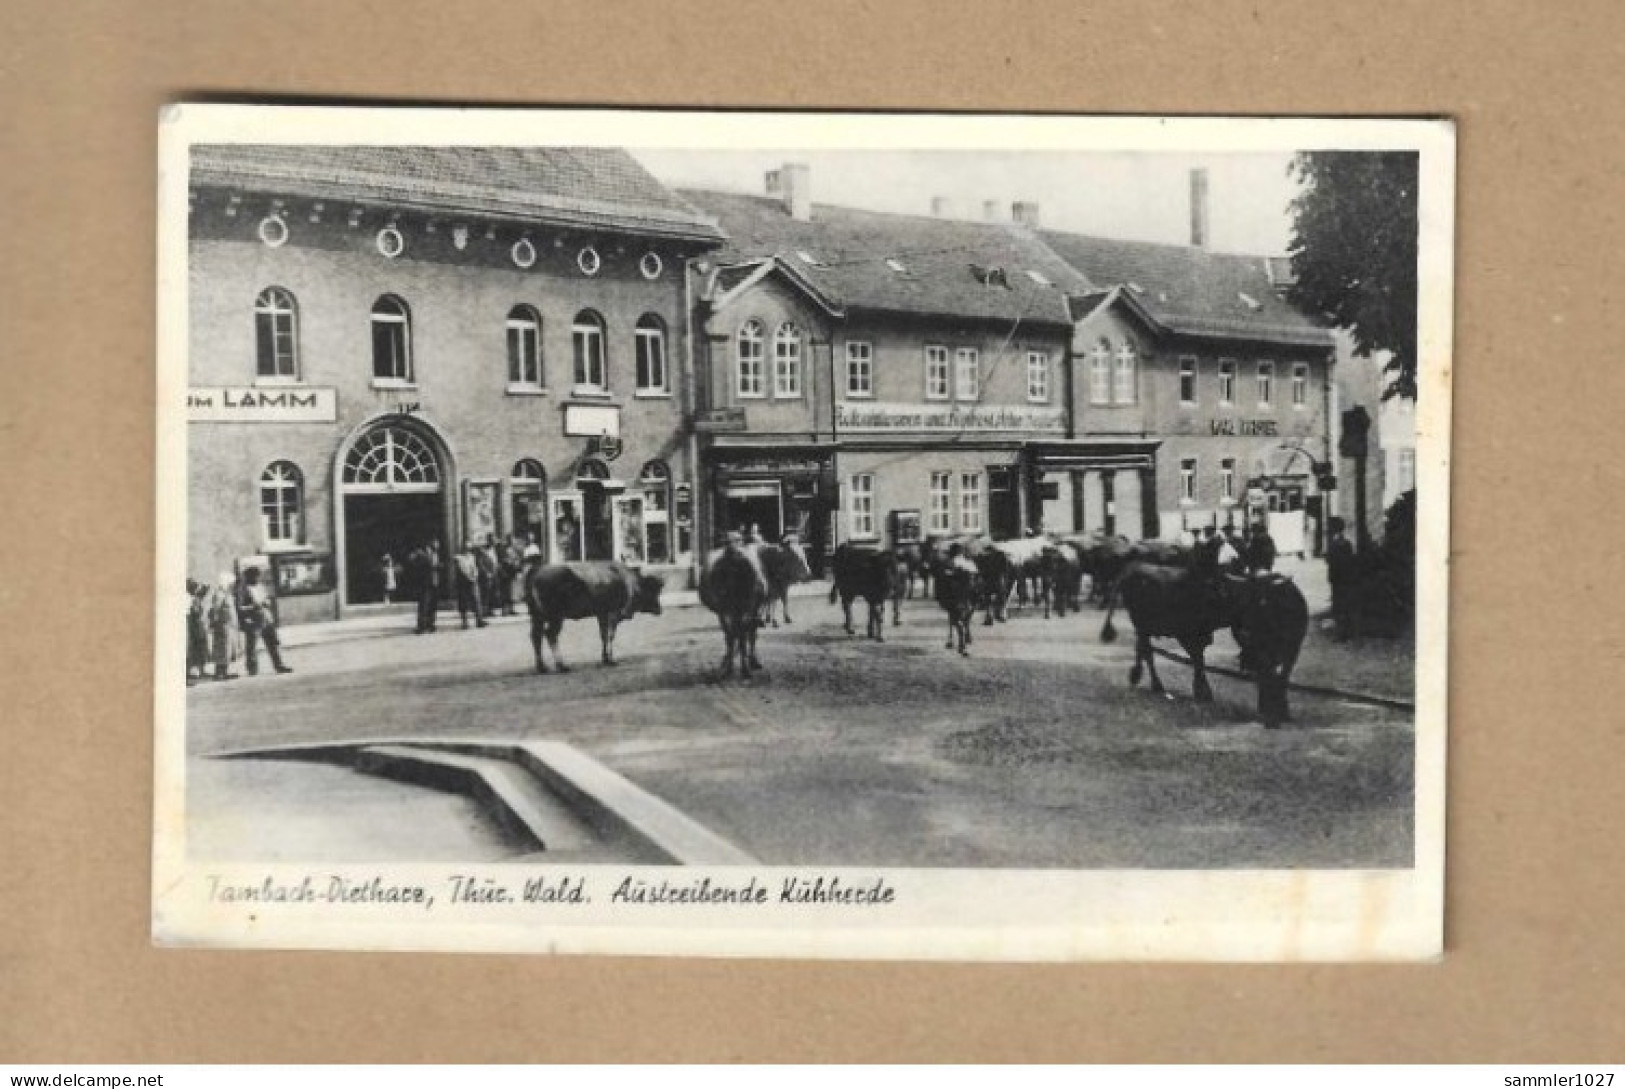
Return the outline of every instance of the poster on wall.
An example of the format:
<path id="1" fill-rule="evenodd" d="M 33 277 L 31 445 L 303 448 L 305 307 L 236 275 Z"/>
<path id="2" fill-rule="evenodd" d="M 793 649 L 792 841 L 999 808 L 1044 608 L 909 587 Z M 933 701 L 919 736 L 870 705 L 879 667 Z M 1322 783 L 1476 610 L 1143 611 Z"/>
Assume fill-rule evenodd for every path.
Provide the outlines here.
<path id="1" fill-rule="evenodd" d="M 152 927 L 160 945 L 935 960 L 1415 961 L 1442 950 L 1454 131 L 1442 121 L 375 109 L 176 105 L 161 124 L 156 778 Z M 340 574 L 368 587 L 284 640 L 293 676 L 183 687 L 185 575 L 231 568 L 209 542 L 262 540 L 257 510 L 311 531 L 310 551 L 275 562 L 278 592 L 308 593 Z M 333 391 L 340 417 L 186 422 L 186 392 L 252 387 L 261 374 Z M 1364 397 L 1373 459 L 1413 455 L 1417 487 L 1380 504 L 1340 490 L 1340 414 Z M 547 549 L 482 553 L 475 587 L 443 553 L 506 528 L 529 530 Z M 358 298 L 375 299 L 363 363 L 318 349 L 353 338 Z M 260 297 L 251 326 L 244 292 L 184 290 L 210 283 L 293 284 Z M 622 480 L 582 450 L 609 437 L 624 445 Z M 409 303 L 377 292 L 406 262 L 419 270 Z M 1381 353 L 1355 353 L 1361 321 L 1396 333 Z M 288 472 L 226 482 L 218 467 L 252 461 Z M 1283 507 L 1274 466 L 1303 478 Z M 547 617 L 533 643 L 525 602 Z"/>
<path id="2" fill-rule="evenodd" d="M 465 535 L 471 542 L 484 543 L 488 537 L 495 538 L 498 533 L 498 508 L 499 486 L 496 482 L 468 481 L 465 485 Z"/>

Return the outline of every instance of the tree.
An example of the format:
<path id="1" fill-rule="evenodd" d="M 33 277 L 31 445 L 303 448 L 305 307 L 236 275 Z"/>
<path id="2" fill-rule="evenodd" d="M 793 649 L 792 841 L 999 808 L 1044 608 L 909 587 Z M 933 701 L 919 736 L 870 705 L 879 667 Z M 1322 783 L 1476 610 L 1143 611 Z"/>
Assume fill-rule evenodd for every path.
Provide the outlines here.
<path id="1" fill-rule="evenodd" d="M 1297 153 L 1290 169 L 1303 187 L 1290 206 L 1294 219 L 1289 252 L 1294 280 L 1288 300 L 1350 332 L 1357 350 L 1370 356 L 1382 350 L 1392 354 L 1384 369 L 1388 380 L 1382 397 L 1416 398 L 1417 340 L 1418 153 L 1412 152 L 1315 151 Z"/>

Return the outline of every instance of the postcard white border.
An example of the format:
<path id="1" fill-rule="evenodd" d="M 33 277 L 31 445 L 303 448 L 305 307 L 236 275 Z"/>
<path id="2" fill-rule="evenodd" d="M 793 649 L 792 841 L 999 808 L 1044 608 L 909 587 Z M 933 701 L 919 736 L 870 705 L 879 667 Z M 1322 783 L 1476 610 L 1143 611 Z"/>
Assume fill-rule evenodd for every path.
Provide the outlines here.
<path id="1" fill-rule="evenodd" d="M 156 635 L 153 933 L 159 944 L 188 946 L 963 960 L 1327 961 L 1425 959 L 1442 952 L 1447 688 L 1449 493 L 1455 162 L 1455 127 L 1444 120 L 1209 119 L 564 110 L 451 110 L 181 105 L 165 108 L 159 126 Z M 560 144 L 707 149 L 792 148 L 1235 152 L 1329 149 L 1414 149 L 1420 153 L 1419 396 L 1417 418 L 1418 542 L 1415 849 L 1413 870 L 1125 871 L 946 870 L 764 867 L 746 872 L 689 868 L 579 867 L 603 893 L 625 873 L 658 880 L 738 882 L 758 873 L 774 890 L 784 875 L 887 881 L 897 900 L 883 908 L 610 907 L 603 899 L 582 910 L 498 908 L 424 910 L 371 904 L 306 908 L 211 901 L 210 877 L 251 883 L 330 873 L 436 887 L 468 866 L 201 866 L 185 853 L 185 701 L 181 610 L 163 607 L 183 595 L 186 544 L 188 148 L 202 142 L 496 145 Z"/>

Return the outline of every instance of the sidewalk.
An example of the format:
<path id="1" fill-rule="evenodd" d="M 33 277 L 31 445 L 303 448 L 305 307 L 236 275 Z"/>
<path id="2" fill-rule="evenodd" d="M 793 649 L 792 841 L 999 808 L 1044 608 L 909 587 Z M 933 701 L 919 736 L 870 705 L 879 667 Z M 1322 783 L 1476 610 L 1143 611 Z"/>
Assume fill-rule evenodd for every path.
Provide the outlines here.
<path id="1" fill-rule="evenodd" d="M 344 619 L 280 627 L 278 632 L 283 646 L 290 648 L 307 647 L 342 641 L 410 634 L 415 626 L 415 607 L 410 604 L 360 607 L 362 614 Z M 699 605 L 698 593 L 694 590 L 671 590 L 661 593 L 662 608 L 685 608 Z M 789 592 L 790 599 L 823 598 L 830 592 L 828 582 L 814 581 L 792 587 Z M 516 606 L 516 616 L 492 616 L 487 622 L 496 625 L 529 623 L 523 604 Z M 441 607 L 438 623 L 441 628 L 455 628 L 458 624 L 455 609 Z"/>

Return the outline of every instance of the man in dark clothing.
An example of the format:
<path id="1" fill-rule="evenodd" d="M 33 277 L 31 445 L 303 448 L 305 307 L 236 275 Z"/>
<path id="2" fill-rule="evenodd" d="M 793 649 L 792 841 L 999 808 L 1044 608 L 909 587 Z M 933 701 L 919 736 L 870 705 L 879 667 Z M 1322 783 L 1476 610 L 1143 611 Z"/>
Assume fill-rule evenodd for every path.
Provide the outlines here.
<path id="1" fill-rule="evenodd" d="M 280 674 L 291 673 L 292 669 L 284 664 L 281 657 L 274 602 L 269 593 L 260 581 L 260 570 L 256 565 L 244 569 L 238 601 L 239 626 L 244 635 L 247 674 L 254 676 L 258 671 L 257 647 L 262 639 L 275 671 Z"/>
<path id="2" fill-rule="evenodd" d="M 417 606 L 416 634 L 435 633 L 440 580 L 440 560 L 438 542 L 431 540 L 414 550 L 408 557 L 407 566 L 414 582 Z"/>
<path id="3" fill-rule="evenodd" d="M 1247 570 L 1253 575 L 1272 571 L 1277 557 L 1276 546 L 1268 531 L 1266 524 L 1259 522 L 1252 527 L 1247 542 L 1245 555 Z"/>
<path id="4" fill-rule="evenodd" d="M 1209 579 L 1215 578 L 1219 574 L 1220 564 L 1219 556 L 1224 542 L 1213 525 L 1208 525 L 1195 545 L 1195 570 L 1203 577 Z"/>
<path id="5" fill-rule="evenodd" d="M 498 605 L 497 594 L 498 560 L 494 537 L 488 534 L 485 541 L 474 548 L 474 558 L 477 566 L 479 599 L 482 617 L 489 617 L 495 613 Z"/>
<path id="6" fill-rule="evenodd" d="M 1357 622 L 1354 605 L 1357 556 L 1353 544 L 1346 538 L 1344 520 L 1333 517 L 1328 522 L 1330 537 L 1327 545 L 1326 559 L 1331 595 L 1331 603 L 1337 638 L 1342 639 L 1357 635 Z"/>

